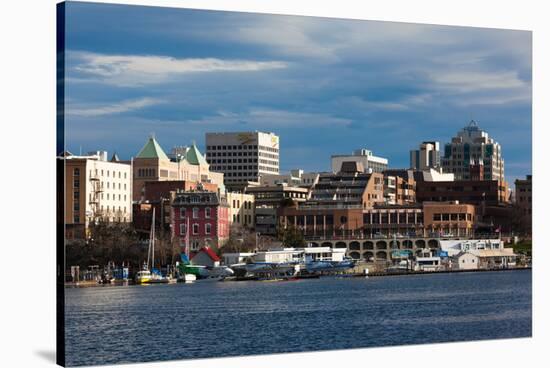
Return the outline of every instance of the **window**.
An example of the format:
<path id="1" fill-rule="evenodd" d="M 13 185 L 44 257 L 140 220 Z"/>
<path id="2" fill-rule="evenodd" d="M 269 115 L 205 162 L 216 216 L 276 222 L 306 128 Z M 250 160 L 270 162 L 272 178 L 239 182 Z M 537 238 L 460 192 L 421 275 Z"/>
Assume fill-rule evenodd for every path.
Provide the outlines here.
<path id="1" fill-rule="evenodd" d="M 211 208 L 207 207 L 206 209 L 205 207 L 205 218 L 210 218 L 211 214 Z"/>
<path id="2" fill-rule="evenodd" d="M 199 232 L 199 224 L 195 223 L 194 225 L 193 223 L 193 229 L 192 227 L 193 232 L 192 230 L 193 235 L 197 235 Z"/>
<path id="3" fill-rule="evenodd" d="M 211 224 L 207 223 L 205 225 L 205 234 L 210 234 L 211 232 Z"/>
<path id="4" fill-rule="evenodd" d="M 80 180 L 75 178 L 73 184 L 74 184 L 74 188 L 78 188 L 80 187 L 79 183 L 80 185 Z"/>
<path id="5" fill-rule="evenodd" d="M 199 208 L 195 208 L 197 207 L 193 208 L 193 218 L 199 218 Z"/>
<path id="6" fill-rule="evenodd" d="M 180 218 L 183 219 L 186 217 L 186 209 L 184 208 L 180 208 Z"/>
<path id="7" fill-rule="evenodd" d="M 80 169 L 78 168 L 74 168 L 73 173 L 74 176 L 80 176 Z"/>
<path id="8" fill-rule="evenodd" d="M 185 235 L 186 233 L 186 224 L 180 224 L 180 235 Z"/>

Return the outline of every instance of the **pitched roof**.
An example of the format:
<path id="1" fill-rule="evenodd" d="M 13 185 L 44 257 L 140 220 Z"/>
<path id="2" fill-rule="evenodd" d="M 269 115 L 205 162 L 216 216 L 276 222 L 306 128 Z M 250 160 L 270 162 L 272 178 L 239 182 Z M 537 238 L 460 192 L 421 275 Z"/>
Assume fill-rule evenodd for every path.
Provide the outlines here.
<path id="1" fill-rule="evenodd" d="M 192 259 L 198 254 L 201 252 L 205 253 L 206 254 L 215 262 L 220 261 L 220 259 L 213 250 L 209 247 L 205 246 L 206 247 L 201 248 L 198 252 L 192 255 L 191 258 Z"/>
<path id="2" fill-rule="evenodd" d="M 194 142 L 191 147 L 188 150 L 185 156 L 186 159 L 190 164 L 195 165 L 208 165 L 207 161 L 205 159 L 202 155 L 197 147 L 196 146 Z"/>
<path id="3" fill-rule="evenodd" d="M 156 158 L 165 160 L 169 160 L 168 156 L 164 152 L 155 138 L 151 136 L 147 142 L 143 147 L 138 154 L 136 158 Z"/>
<path id="4" fill-rule="evenodd" d="M 116 155 L 116 151 L 112 156 L 110 160 L 110 162 L 119 162 L 120 160 L 117 154 Z"/>

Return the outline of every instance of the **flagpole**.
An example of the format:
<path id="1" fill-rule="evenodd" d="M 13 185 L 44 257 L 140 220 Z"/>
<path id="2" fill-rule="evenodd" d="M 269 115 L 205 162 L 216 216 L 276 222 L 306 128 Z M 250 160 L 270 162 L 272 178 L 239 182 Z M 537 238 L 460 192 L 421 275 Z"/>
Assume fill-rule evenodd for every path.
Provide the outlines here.
<path id="1" fill-rule="evenodd" d="M 189 218 L 187 215 L 186 219 L 187 221 L 186 226 L 186 230 L 185 247 L 185 253 L 189 261 L 189 230 L 190 232 L 189 225 Z"/>

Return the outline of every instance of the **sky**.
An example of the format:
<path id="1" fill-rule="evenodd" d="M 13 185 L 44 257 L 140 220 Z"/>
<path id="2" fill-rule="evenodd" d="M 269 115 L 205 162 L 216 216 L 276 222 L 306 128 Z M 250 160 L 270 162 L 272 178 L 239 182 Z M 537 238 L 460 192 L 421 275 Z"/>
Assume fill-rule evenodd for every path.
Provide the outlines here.
<path id="1" fill-rule="evenodd" d="M 204 153 L 205 132 L 258 131 L 274 132 L 280 136 L 280 172 L 296 168 L 312 171 L 329 171 L 331 155 L 350 153 L 357 148 L 368 148 L 375 155 L 388 158 L 391 168 L 409 167 L 409 151 L 424 141 L 438 140 L 442 146 L 473 119 L 502 146 L 506 178 L 510 182 L 531 173 L 532 157 L 532 33 L 522 31 L 385 22 L 136 6 L 69 2 L 66 7 L 65 122 L 66 148 L 73 153 L 104 150 L 126 159 L 136 155 L 152 133 L 167 153 L 175 146 L 189 145 L 194 141 Z"/>

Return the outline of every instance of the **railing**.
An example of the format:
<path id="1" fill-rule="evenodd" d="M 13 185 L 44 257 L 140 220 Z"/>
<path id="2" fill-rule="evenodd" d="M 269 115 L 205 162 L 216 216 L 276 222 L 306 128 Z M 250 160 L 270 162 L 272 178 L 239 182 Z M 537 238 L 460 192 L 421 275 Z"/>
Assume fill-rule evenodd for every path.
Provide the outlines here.
<path id="1" fill-rule="evenodd" d="M 312 241 L 316 240 L 321 241 L 344 240 L 368 240 L 372 239 L 383 240 L 397 240 L 402 241 L 412 239 L 423 239 L 430 238 L 443 240 L 448 239 L 495 239 L 499 238 L 498 234 L 459 235 L 451 235 L 433 234 L 427 233 L 429 234 L 411 234 L 407 235 L 401 234 L 397 235 L 373 234 L 344 234 L 334 235 L 330 234 L 324 235 L 304 235 L 304 239 L 307 241 Z"/>

